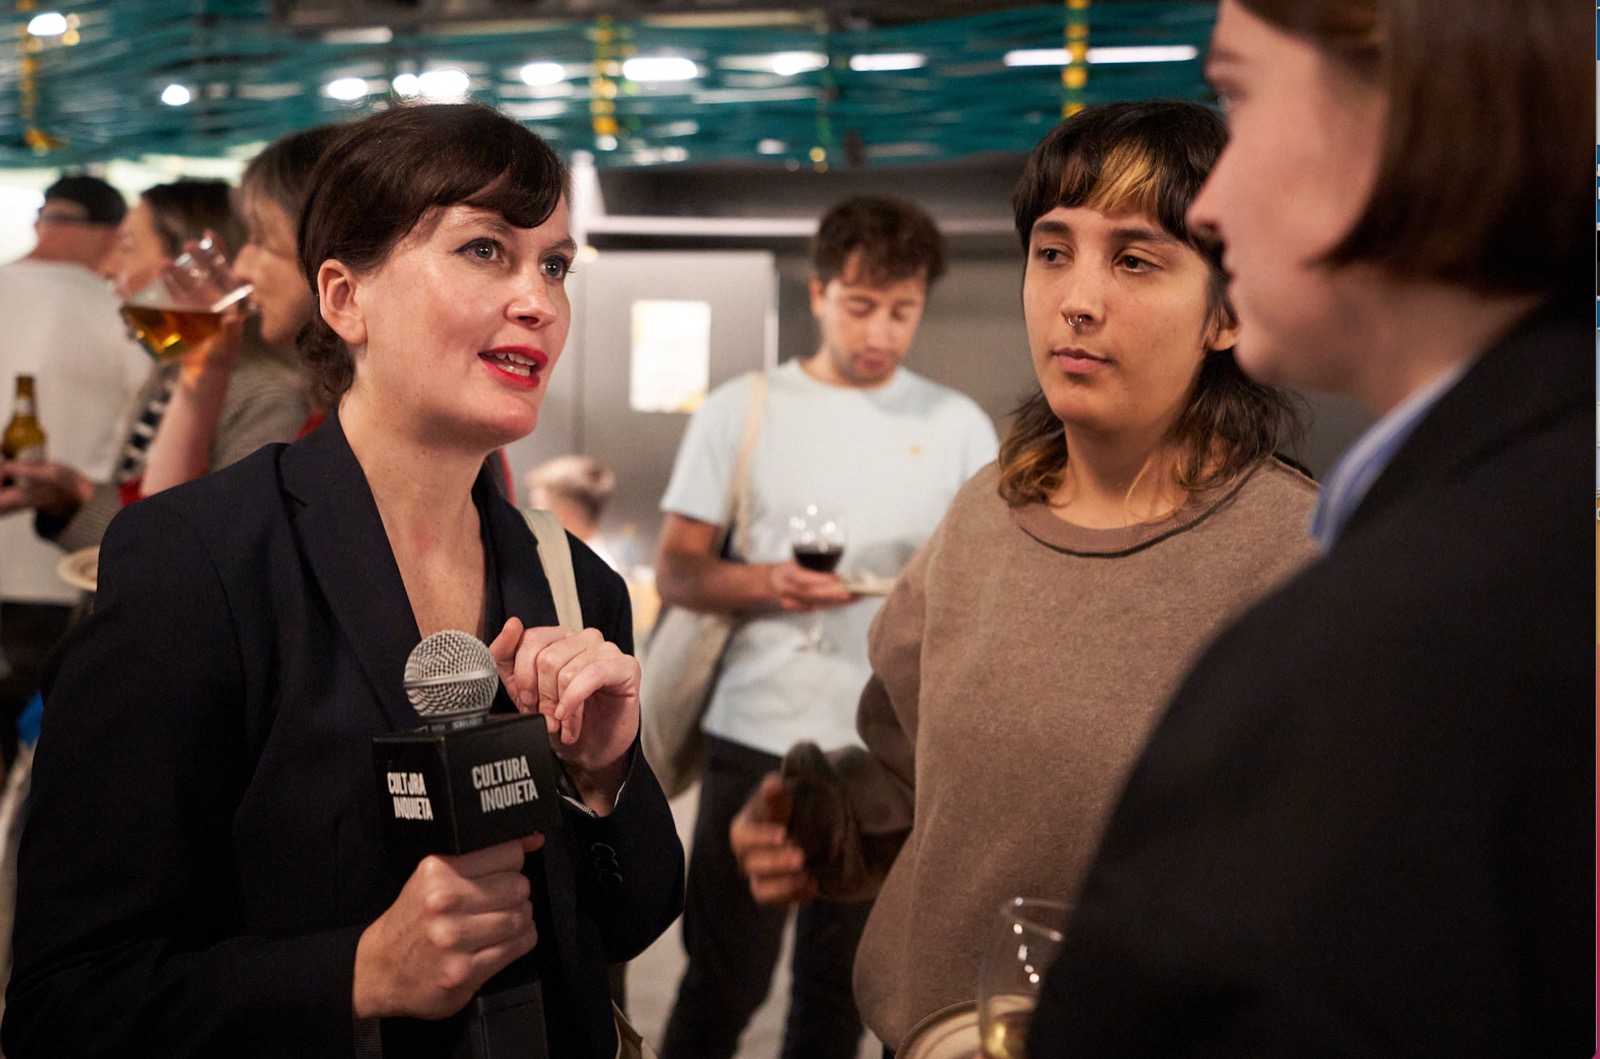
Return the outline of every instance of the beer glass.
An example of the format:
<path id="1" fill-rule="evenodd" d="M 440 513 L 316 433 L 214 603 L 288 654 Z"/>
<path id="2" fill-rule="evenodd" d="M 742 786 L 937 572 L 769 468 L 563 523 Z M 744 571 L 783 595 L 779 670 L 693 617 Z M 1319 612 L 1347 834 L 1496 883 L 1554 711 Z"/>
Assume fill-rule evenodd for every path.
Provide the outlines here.
<path id="1" fill-rule="evenodd" d="M 1026 1035 L 1044 974 L 1054 960 L 1061 943 L 1070 906 L 1047 900 L 1017 897 L 1001 905 L 981 966 L 978 1001 L 978 1019 L 983 1059 L 1027 1059 Z"/>
<path id="2" fill-rule="evenodd" d="M 223 327 L 223 313 L 253 292 L 251 286 L 235 277 L 219 247 L 208 237 L 192 245 L 154 280 L 131 296 L 120 310 L 132 336 L 156 359 L 164 361 L 179 358 L 197 345 L 215 337 Z"/>

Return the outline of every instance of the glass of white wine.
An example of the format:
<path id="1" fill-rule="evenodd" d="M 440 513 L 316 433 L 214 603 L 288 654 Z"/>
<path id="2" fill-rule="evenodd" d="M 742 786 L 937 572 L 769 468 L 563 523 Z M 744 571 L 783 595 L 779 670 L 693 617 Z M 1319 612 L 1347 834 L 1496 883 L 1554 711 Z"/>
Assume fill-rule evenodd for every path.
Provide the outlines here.
<path id="1" fill-rule="evenodd" d="M 1044 974 L 1059 950 L 1070 909 L 1067 904 L 1040 899 L 1017 897 L 1001 905 L 982 962 L 979 981 L 978 1016 L 982 1059 L 1027 1059 L 1027 1027 L 1038 1000 L 1039 988 Z"/>
<path id="2" fill-rule="evenodd" d="M 789 523 L 791 548 L 796 562 L 805 569 L 826 573 L 835 572 L 842 558 L 847 539 L 846 524 L 842 515 L 831 512 L 813 503 L 805 505 L 790 516 Z M 821 618 L 819 614 L 814 619 L 808 632 L 806 647 L 825 654 L 832 650 L 825 637 Z"/>

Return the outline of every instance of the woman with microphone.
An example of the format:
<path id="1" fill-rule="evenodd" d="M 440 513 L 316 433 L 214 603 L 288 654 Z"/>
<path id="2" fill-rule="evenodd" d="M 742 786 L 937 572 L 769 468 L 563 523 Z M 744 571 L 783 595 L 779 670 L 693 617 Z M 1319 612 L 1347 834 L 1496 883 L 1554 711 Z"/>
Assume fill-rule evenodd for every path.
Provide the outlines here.
<path id="1" fill-rule="evenodd" d="M 560 629 L 532 535 L 483 470 L 489 452 L 532 431 L 571 321 L 564 283 L 576 251 L 567 222 L 567 173 L 551 149 L 524 128 L 484 107 L 435 105 L 395 108 L 353 125 L 319 162 L 299 229 L 299 257 L 318 310 L 302 350 L 323 388 L 340 396 L 326 423 L 295 445 L 269 447 L 234 467 L 129 506 L 112 524 L 102 550 L 98 604 L 48 671 L 30 825 L 23 841 L 14 974 L 1 1036 L 7 1055 L 448 1055 L 463 1032 L 457 1014 L 492 976 L 519 959 L 542 980 L 548 1055 L 608 1059 L 617 1051 L 605 966 L 633 957 L 669 925 L 681 905 L 683 856 L 666 803 L 638 747 L 638 677 L 624 583 L 578 542 L 571 555 L 587 630 Z M 503 683 L 496 709 L 543 713 L 564 788 L 560 830 L 399 869 L 385 856 L 370 737 L 419 725 L 401 684 L 407 656 L 424 635 L 460 628 L 490 643 Z"/>

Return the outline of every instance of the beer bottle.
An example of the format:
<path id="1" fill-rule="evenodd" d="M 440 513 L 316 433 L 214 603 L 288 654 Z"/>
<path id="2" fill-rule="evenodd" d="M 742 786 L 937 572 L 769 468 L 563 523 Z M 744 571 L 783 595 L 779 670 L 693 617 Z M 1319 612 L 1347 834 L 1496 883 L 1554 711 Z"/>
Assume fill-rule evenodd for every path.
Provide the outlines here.
<path id="1" fill-rule="evenodd" d="M 0 445 L 5 459 L 43 462 L 46 457 L 46 436 L 39 423 L 36 412 L 34 382 L 33 375 L 19 374 L 16 378 L 16 386 L 13 416 L 5 428 Z"/>

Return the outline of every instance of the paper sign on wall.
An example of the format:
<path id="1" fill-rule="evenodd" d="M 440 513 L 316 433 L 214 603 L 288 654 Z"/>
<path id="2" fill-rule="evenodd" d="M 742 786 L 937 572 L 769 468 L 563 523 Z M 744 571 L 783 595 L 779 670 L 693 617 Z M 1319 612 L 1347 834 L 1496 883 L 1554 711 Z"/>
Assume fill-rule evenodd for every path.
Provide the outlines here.
<path id="1" fill-rule="evenodd" d="M 630 406 L 634 411 L 687 413 L 697 409 L 705 398 L 709 387 L 711 305 L 707 302 L 683 300 L 640 300 L 633 302 L 631 315 Z"/>

